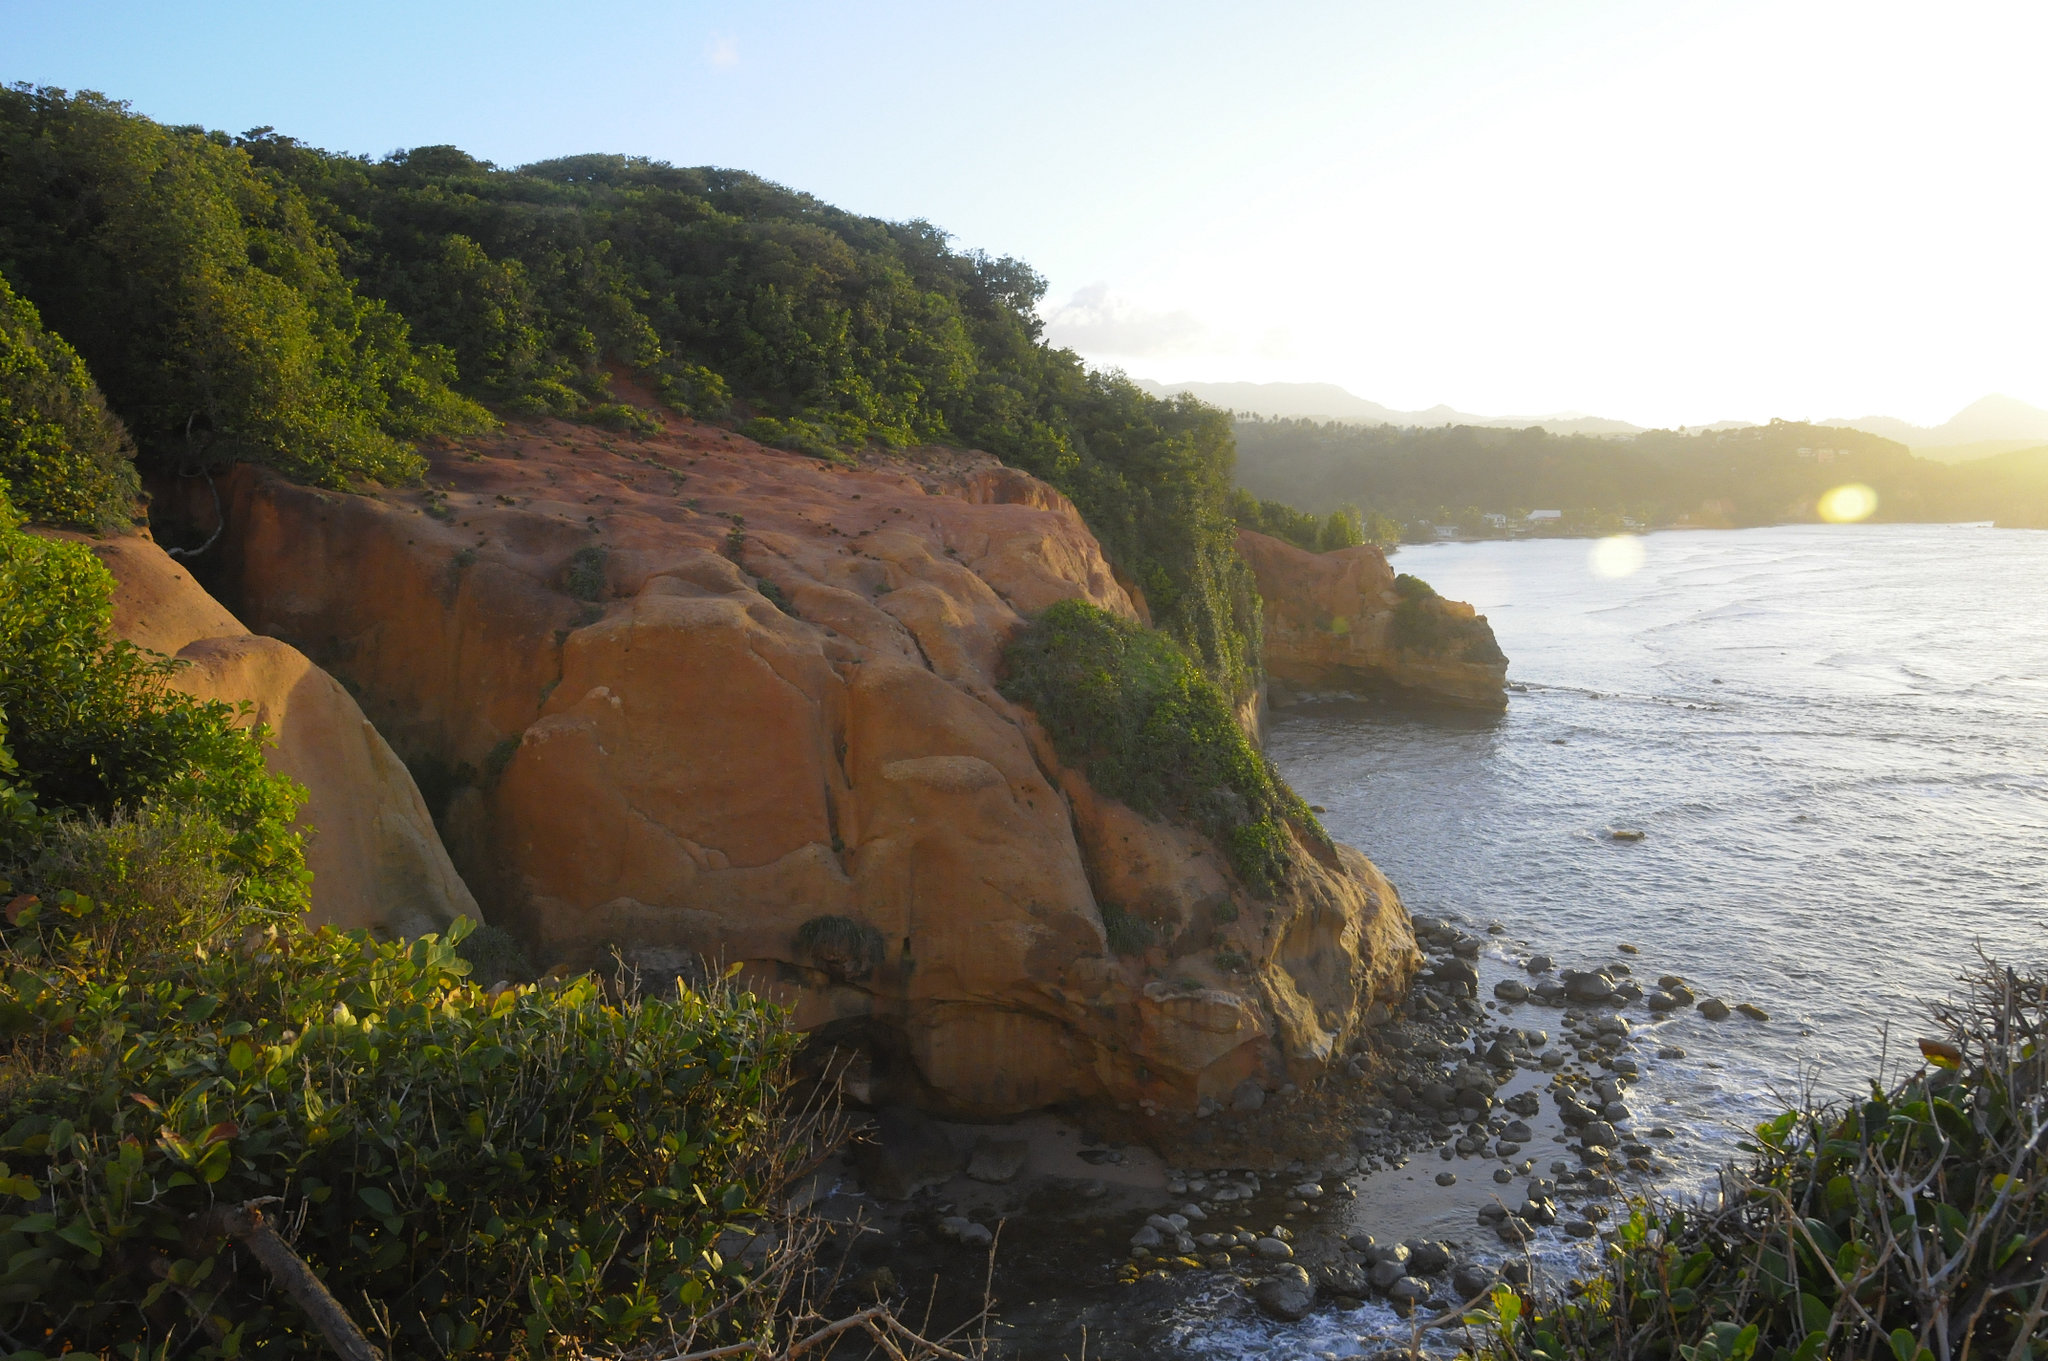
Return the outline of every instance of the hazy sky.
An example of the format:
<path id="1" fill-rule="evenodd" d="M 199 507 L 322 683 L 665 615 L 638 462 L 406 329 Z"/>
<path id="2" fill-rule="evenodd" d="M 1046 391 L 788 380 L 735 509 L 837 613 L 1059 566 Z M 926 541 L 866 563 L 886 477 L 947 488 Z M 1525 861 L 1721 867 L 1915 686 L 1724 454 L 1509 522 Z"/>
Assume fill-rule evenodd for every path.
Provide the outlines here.
<path id="1" fill-rule="evenodd" d="M 1351 0 L 1347 3 L 653 3 L 211 3 L 0 0 L 0 78 L 102 90 L 159 119 L 241 131 L 263 123 L 326 147 L 370 153 L 446 141 L 505 164 L 594 149 L 746 168 L 866 214 L 935 221 L 965 246 L 1024 257 L 1048 277 L 1051 333 L 1092 359 L 1158 379 L 1331 381 L 1396 408 L 1445 403 L 1490 415 L 1586 410 L 1648 424 L 1887 413 L 1930 424 L 1991 390 L 2048 404 L 2048 114 L 2040 101 L 2048 3 L 1544 0 Z"/>

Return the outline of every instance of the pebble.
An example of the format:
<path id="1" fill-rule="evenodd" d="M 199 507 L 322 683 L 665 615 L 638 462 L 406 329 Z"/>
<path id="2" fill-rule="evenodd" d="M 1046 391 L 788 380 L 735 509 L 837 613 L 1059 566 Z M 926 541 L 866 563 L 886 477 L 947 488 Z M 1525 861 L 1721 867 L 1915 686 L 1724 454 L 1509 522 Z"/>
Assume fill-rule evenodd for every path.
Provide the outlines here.
<path id="1" fill-rule="evenodd" d="M 1677 1060 L 1687 1058 L 1687 1052 L 1683 1047 L 1675 1045 L 1661 1046 L 1657 1051 L 1657 1058 L 1668 1060 Z"/>
<path id="2" fill-rule="evenodd" d="M 1437 1173 L 1434 1179 L 1437 1186 L 1446 1187 L 1454 1185 L 1458 1179 L 1454 1172 L 1445 1171 Z"/>
<path id="3" fill-rule="evenodd" d="M 1289 1244 L 1276 1237 L 1262 1237 L 1255 1240 L 1252 1245 L 1252 1252 L 1264 1261 L 1289 1261 L 1295 1253 Z"/>
<path id="4" fill-rule="evenodd" d="M 1751 1003 L 1745 1002 L 1736 1005 L 1733 1010 L 1754 1021 L 1763 1022 L 1770 1020 L 1769 1014 L 1762 1008 Z"/>
<path id="5" fill-rule="evenodd" d="M 1554 966 L 1551 957 L 1544 955 L 1535 955 L 1527 961 L 1525 967 L 1529 973 L 1540 973 L 1547 972 Z"/>
<path id="6" fill-rule="evenodd" d="M 1709 1020 L 1718 1021 L 1726 1019 L 1731 1013 L 1729 1006 L 1717 997 L 1710 996 L 1698 1002 L 1696 1009 Z"/>

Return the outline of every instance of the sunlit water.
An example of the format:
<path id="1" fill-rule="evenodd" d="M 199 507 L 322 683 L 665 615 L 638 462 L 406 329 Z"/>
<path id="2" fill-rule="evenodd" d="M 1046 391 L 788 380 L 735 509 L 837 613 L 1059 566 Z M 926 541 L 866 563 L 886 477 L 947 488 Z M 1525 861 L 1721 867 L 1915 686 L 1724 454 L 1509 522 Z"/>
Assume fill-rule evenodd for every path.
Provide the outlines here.
<path id="1" fill-rule="evenodd" d="M 1433 546 L 1399 552 L 1396 565 L 1488 615 L 1520 686 L 1502 720 L 1468 723 L 1341 702 L 1285 710 L 1271 727 L 1270 754 L 1340 837 L 1365 848 L 1392 877 L 1412 909 L 1499 923 L 1563 963 L 1613 961 L 1618 941 L 1638 945 L 1637 973 L 1679 972 L 1728 1000 L 1761 1003 L 1772 1021 L 1711 1024 L 1689 1013 L 1668 1029 L 1700 1061 L 1664 1073 L 1663 1090 L 1697 1120 L 1731 1126 L 1810 1078 L 1827 1091 L 1849 1090 L 1877 1071 L 1887 1021 L 1893 1057 L 1922 1032 L 1920 1000 L 1943 994 L 1982 949 L 2012 960 L 2048 961 L 2048 533 L 1951 526 L 1832 526 L 1647 535 L 1637 570 L 1605 579 L 1595 544 L 1568 540 Z M 1640 843 L 1605 839 L 1617 825 L 1644 830 Z"/>
<path id="2" fill-rule="evenodd" d="M 1848 1092 L 1914 1053 L 1927 999 L 1945 994 L 1982 951 L 2005 960 L 2048 963 L 2048 533 L 1948 526 L 1835 526 L 1648 535 L 1637 552 L 1567 540 L 1429 546 L 1400 552 L 1395 564 L 1488 615 L 1519 687 L 1504 718 L 1481 719 L 1332 700 L 1282 710 L 1269 729 L 1268 752 L 1337 836 L 1369 851 L 1415 910 L 1506 928 L 1491 940 L 1489 979 L 1534 949 L 1567 966 L 1627 960 L 1639 976 L 1681 972 L 1705 994 L 1763 1005 L 1771 1020 L 1710 1022 L 1689 1009 L 1656 1023 L 1637 1005 L 1646 1073 L 1632 1100 L 1640 1120 L 1675 1127 L 1682 1188 L 1702 1186 L 1745 1129 L 1798 1091 Z M 1343 1355 L 1346 1337 L 1394 1323 L 1375 1308 L 1281 1327 L 1241 1316 L 1196 1351 L 1212 1355 Z M 1683 1060 L 1650 1060 L 1659 1045 L 1685 1047 Z M 1642 829 L 1639 843 L 1608 839 L 1614 827 Z"/>
<path id="3" fill-rule="evenodd" d="M 1628 1098 L 1639 1129 L 1670 1127 L 1658 1149 L 1680 1172 L 1657 1184 L 1673 1193 L 1703 1188 L 1747 1128 L 1805 1090 L 1839 1094 L 1916 1057 L 1925 1007 L 1986 954 L 2048 966 L 2048 533 L 1939 526 L 1831 526 L 1652 535 L 1621 546 L 1568 540 L 1433 546 L 1401 551 L 1395 563 L 1490 617 L 1517 685 L 1505 717 L 1482 717 L 1327 699 L 1279 711 L 1268 730 L 1268 753 L 1337 835 L 1372 854 L 1415 911 L 1455 917 L 1485 937 L 1482 996 L 1536 951 L 1568 967 L 1627 961 L 1642 980 L 1680 972 L 1703 994 L 1761 1004 L 1771 1019 L 1711 1022 L 1689 1009 L 1660 1018 L 1630 1006 L 1643 1076 Z M 1261 1317 L 1227 1276 L 1186 1281 L 1161 1320 L 1144 1294 L 1084 1289 L 1015 1311 L 1025 1355 L 1072 1356 L 1078 1309 L 1106 1342 L 1087 1354 L 1303 1361 L 1359 1355 L 1408 1330 L 1381 1302 L 1281 1325 Z M 1493 1190 L 1484 1160 L 1458 1160 L 1456 1192 L 1432 1187 L 1439 1160 L 1428 1152 L 1325 1208 L 1322 1228 L 1445 1239 L 1485 1261 L 1503 1250 L 1475 1221 L 1469 1192 Z M 1546 1229 L 1533 1247 L 1547 1273 L 1571 1270 L 1586 1247 Z M 1557 1012 L 1530 1005 L 1511 1024 L 1557 1028 Z M 1646 833 L 1634 843 L 1605 835 L 1622 826 Z M 1563 1153 L 1538 1139 L 1538 1162 Z"/>

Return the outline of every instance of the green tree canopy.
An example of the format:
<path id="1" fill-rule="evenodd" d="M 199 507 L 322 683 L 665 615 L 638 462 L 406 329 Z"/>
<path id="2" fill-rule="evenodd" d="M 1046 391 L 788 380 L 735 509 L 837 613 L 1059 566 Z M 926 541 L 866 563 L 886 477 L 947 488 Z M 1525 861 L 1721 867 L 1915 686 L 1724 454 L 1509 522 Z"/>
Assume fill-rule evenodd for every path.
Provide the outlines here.
<path id="1" fill-rule="evenodd" d="M 40 310 L 45 321 L 77 346 L 146 455 L 175 460 L 245 458 L 271 464 L 297 477 L 336 485 L 356 476 L 396 482 L 417 476 L 423 465 L 407 442 L 423 435 L 481 429 L 488 417 L 446 386 L 453 369 L 443 351 L 411 346 L 405 321 L 387 306 L 362 295 L 340 271 L 329 232 L 316 221 L 303 194 L 222 135 L 159 125 L 99 96 L 17 85 L 0 91 L 0 267 Z"/>
<path id="2" fill-rule="evenodd" d="M 139 494 L 131 441 L 121 423 L 111 414 L 79 355 L 60 337 L 44 329 L 35 307 L 14 293 L 5 277 L 0 275 L 0 479 L 12 488 L 14 503 L 31 520 L 82 529 L 112 528 L 127 523 Z"/>

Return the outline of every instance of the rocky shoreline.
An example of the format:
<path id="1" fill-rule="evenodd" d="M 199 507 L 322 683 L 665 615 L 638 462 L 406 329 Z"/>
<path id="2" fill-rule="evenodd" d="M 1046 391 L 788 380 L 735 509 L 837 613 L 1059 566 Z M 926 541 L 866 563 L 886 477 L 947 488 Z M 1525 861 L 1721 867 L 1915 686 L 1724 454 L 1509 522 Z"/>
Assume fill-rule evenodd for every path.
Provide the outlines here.
<path id="1" fill-rule="evenodd" d="M 1320 1355 L 1357 1355 L 1455 1323 L 1461 1305 L 1505 1281 L 1570 1275 L 1640 1197 L 1680 1171 L 1684 1138 L 1630 1106 L 1638 1084 L 1685 1051 L 1657 1040 L 1658 1024 L 1686 1006 L 1711 1019 L 1738 1014 L 1665 972 L 1640 982 L 1647 969 L 1625 943 L 1608 962 L 1566 969 L 1499 929 L 1418 916 L 1414 926 L 1429 963 L 1399 1010 L 1317 1090 L 1248 1091 L 1212 1115 L 1107 1133 L 1043 1116 L 1009 1127 L 949 1126 L 889 1111 L 820 1211 L 866 1231 L 845 1278 L 873 1291 L 886 1264 L 888 1289 L 915 1299 L 934 1290 L 965 1311 L 963 1264 L 995 1254 L 988 1282 L 1015 1355 L 1076 1355 L 1083 1327 L 1091 1357 L 1143 1356 L 1206 1331 L 1290 1326 L 1316 1334 Z M 919 1184 L 903 1200 L 882 1201 L 865 1186 Z"/>

